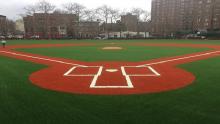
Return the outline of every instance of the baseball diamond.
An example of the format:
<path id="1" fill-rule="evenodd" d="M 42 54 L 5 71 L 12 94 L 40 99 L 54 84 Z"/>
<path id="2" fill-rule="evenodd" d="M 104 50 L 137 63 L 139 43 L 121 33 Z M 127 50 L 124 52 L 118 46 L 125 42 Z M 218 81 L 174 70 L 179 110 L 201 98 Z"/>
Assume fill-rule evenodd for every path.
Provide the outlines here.
<path id="1" fill-rule="evenodd" d="M 213 49 L 211 50 L 174 57 L 160 58 L 157 59 L 139 62 L 95 62 L 84 62 L 72 60 L 58 58 L 54 58 L 16 51 L 17 48 L 39 48 L 44 47 L 48 48 L 55 47 L 82 46 L 90 46 L 90 44 L 83 43 L 85 44 L 61 44 L 29 45 L 25 45 L 11 46 L 6 50 L 1 50 L 0 53 L 2 55 L 20 59 L 46 65 L 49 67 L 42 70 L 37 71 L 30 75 L 30 79 L 32 83 L 40 87 L 47 89 L 65 92 L 81 94 L 119 95 L 126 94 L 131 94 L 152 93 L 165 91 L 172 90 L 184 87 L 192 83 L 196 78 L 193 74 L 177 67 L 178 65 L 191 62 L 205 59 L 213 57 L 220 55 L 220 47 L 213 45 L 204 45 L 176 44 L 149 44 L 145 43 L 139 44 L 131 44 L 138 46 L 156 46 L 189 47 L 201 47 Z"/>
<path id="2" fill-rule="evenodd" d="M 88 123 L 92 122 L 97 123 L 128 123 L 175 123 L 180 122 L 189 124 L 194 123 L 210 123 L 219 124 L 219 91 L 220 45 L 219 41 L 207 40 L 97 40 L 82 40 L 78 41 L 74 40 L 22 40 L 16 41 L 10 40 L 7 44 L 5 48 L 0 47 L 0 63 L 1 67 L 0 72 L 0 121 L 7 123 L 50 123 L 44 121 L 46 120 L 52 123 Z M 112 48 L 107 50 L 101 48 Z M 111 49 L 113 48 L 122 48 L 120 49 Z"/>
<path id="3" fill-rule="evenodd" d="M 0 0 L 0 124 L 220 124 L 220 7 L 220 0 Z"/>

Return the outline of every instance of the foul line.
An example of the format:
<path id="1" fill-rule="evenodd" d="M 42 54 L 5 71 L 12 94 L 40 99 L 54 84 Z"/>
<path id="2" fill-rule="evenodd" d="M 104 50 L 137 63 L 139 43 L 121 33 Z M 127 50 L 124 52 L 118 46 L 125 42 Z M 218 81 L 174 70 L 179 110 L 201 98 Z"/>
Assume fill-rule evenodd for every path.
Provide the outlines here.
<path id="1" fill-rule="evenodd" d="M 161 76 L 157 71 L 150 66 L 145 66 L 145 68 L 147 68 L 154 74 L 147 74 L 143 75 L 139 74 L 127 74 L 126 69 L 128 67 L 136 68 L 140 68 L 141 67 L 131 66 L 122 66 L 120 67 L 122 75 L 123 75 L 126 80 L 127 86 L 111 86 L 105 85 L 107 86 L 103 85 L 96 85 L 97 83 L 98 78 L 101 76 L 104 68 L 103 66 L 91 66 L 85 67 L 75 66 L 71 68 L 66 72 L 65 71 L 64 76 L 71 77 L 93 77 L 92 82 L 91 80 L 90 88 L 98 89 L 105 88 L 129 88 L 127 89 L 132 88 L 134 88 L 131 78 L 132 77 L 151 77 L 155 76 L 157 77 Z M 79 67 L 82 68 L 86 68 L 95 67 L 99 68 L 96 74 L 70 74 L 77 68 Z"/>
<path id="2" fill-rule="evenodd" d="M 88 67 L 88 66 L 77 64 L 65 62 L 57 60 L 51 59 L 49 59 L 38 57 L 28 55 L 15 53 L 16 52 L 1 51 L 0 51 L 1 53 L 5 53 L 14 55 L 26 57 L 36 59 L 48 61 L 59 63 L 64 64 L 83 67 Z M 167 60 L 156 62 L 151 63 L 147 64 L 139 65 L 135 67 L 143 67 L 153 65 L 161 64 L 175 61 L 187 59 L 192 58 L 203 56 L 204 56 L 216 53 L 220 53 L 220 51 L 215 51 L 213 52 L 207 52 L 209 53 L 200 54 L 192 56 L 185 57 L 173 59 Z"/>
<path id="3" fill-rule="evenodd" d="M 123 74 L 128 76 L 131 77 L 140 77 L 149 76 L 153 76 L 158 77 L 156 76 L 161 76 L 161 74 L 159 73 L 154 69 L 150 66 L 140 66 L 142 67 L 136 66 L 122 66 L 123 67 L 121 67 L 123 71 L 124 69 L 124 73 Z M 151 74 L 127 74 L 125 70 L 125 68 L 143 68 L 144 67 L 148 69 L 153 73 Z"/>
<path id="4" fill-rule="evenodd" d="M 74 65 L 83 67 L 87 67 L 88 66 L 78 64 L 70 63 L 57 60 L 51 59 L 49 59 L 38 57 L 28 55 L 15 53 L 14 52 L 0 51 L 2 53 L 7 53 L 8 54 L 20 56 L 29 58 L 42 60 L 54 62 L 64 64 L 70 65 Z"/>
<path id="5" fill-rule="evenodd" d="M 215 52 L 210 52 L 202 54 L 200 54 L 192 56 L 185 57 L 173 59 L 161 61 L 147 64 L 137 66 L 137 67 L 141 67 L 153 65 L 161 64 L 165 63 L 170 62 L 181 60 L 192 58 L 203 56 L 210 55 L 211 54 L 220 53 L 220 51 L 213 51 Z"/>

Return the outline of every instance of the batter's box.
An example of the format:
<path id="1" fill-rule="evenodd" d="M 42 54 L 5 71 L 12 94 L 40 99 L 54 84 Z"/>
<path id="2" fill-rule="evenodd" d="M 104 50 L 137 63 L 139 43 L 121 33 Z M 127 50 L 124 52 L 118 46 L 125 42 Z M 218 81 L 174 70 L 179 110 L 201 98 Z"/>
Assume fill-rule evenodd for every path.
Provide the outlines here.
<path id="1" fill-rule="evenodd" d="M 83 67 L 79 66 L 75 66 L 73 67 L 67 71 L 64 75 L 65 76 L 93 76 L 97 75 L 101 67 L 99 66 L 93 66 Z"/>
<path id="2" fill-rule="evenodd" d="M 160 76 L 160 75 L 153 67 L 149 66 L 138 67 L 136 66 L 122 66 L 122 70 L 123 69 L 125 74 L 129 76 Z"/>

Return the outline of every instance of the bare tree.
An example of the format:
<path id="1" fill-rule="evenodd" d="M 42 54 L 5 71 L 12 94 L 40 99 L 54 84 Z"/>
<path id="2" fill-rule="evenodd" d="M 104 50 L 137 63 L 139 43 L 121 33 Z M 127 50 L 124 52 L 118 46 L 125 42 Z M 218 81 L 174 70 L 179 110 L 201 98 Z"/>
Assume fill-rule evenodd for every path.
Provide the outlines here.
<path id="1" fill-rule="evenodd" d="M 84 16 L 85 20 L 90 21 L 94 21 L 98 19 L 97 15 L 95 10 L 92 9 L 88 9 L 84 11 Z"/>
<path id="2" fill-rule="evenodd" d="M 32 15 L 37 12 L 37 8 L 36 5 L 29 5 L 25 7 L 24 6 L 25 14 L 26 15 Z"/>
<path id="3" fill-rule="evenodd" d="M 75 14 L 77 15 L 79 19 L 77 20 L 80 21 L 80 19 L 82 19 L 84 12 L 84 11 L 86 8 L 86 7 L 80 4 L 76 3 L 67 3 L 63 5 L 64 7 L 68 12 L 68 13 Z"/>
<path id="4" fill-rule="evenodd" d="M 60 9 L 55 9 L 53 13 L 60 14 L 67 14 L 68 12 L 64 10 Z"/>
<path id="5" fill-rule="evenodd" d="M 105 21 L 105 23 L 108 23 L 108 20 L 110 16 L 111 7 L 107 6 L 108 5 L 104 5 L 102 6 L 97 8 L 96 11 L 99 15 L 99 17 Z"/>
<path id="6" fill-rule="evenodd" d="M 43 34 L 45 38 L 50 38 L 51 32 L 51 28 L 49 22 L 49 15 L 48 15 L 49 13 L 54 11 L 55 7 L 56 6 L 44 0 L 41 0 L 43 1 L 39 1 L 36 5 L 36 9 L 37 7 L 38 12 L 40 12 L 44 13 L 44 23 Z"/>
<path id="7" fill-rule="evenodd" d="M 211 6 L 211 18 L 210 23 L 211 21 L 210 28 L 212 32 L 214 29 L 214 25 L 215 19 L 214 21 L 215 15 L 216 1 L 217 0 L 213 0 Z"/>
<path id="8" fill-rule="evenodd" d="M 108 5 L 104 5 L 102 6 L 97 8 L 96 11 L 99 16 L 101 19 L 102 20 L 104 21 L 104 28 L 105 34 L 107 37 L 108 38 L 109 37 L 109 33 L 107 25 L 108 24 L 108 20 L 110 17 L 110 15 L 111 7 L 107 6 Z"/>
<path id="9" fill-rule="evenodd" d="M 138 20 L 140 20 L 142 15 L 143 15 L 145 11 L 143 9 L 139 8 L 133 8 L 131 11 L 131 13 L 137 16 L 138 18 Z"/>
<path id="10" fill-rule="evenodd" d="M 75 28 L 74 26 L 75 30 L 74 28 L 75 32 L 75 36 L 78 38 L 80 37 L 79 30 L 80 30 L 79 27 L 80 20 L 82 20 L 84 13 L 84 9 L 85 11 L 86 7 L 80 4 L 76 3 L 69 2 L 71 3 L 67 3 L 63 5 L 64 9 L 69 13 L 71 14 L 75 14 L 77 16 L 77 20 L 78 21 L 74 22 Z"/>
<path id="11" fill-rule="evenodd" d="M 130 12 L 126 9 L 122 9 L 124 10 L 121 10 L 120 15 L 125 15 L 129 13 Z"/>
<path id="12" fill-rule="evenodd" d="M 110 11 L 110 15 L 111 23 L 118 21 L 116 20 L 120 18 L 119 10 L 115 9 L 112 9 L 111 7 Z"/>
<path id="13" fill-rule="evenodd" d="M 25 7 L 24 8 L 26 15 L 32 15 L 37 12 L 49 13 L 54 11 L 56 7 L 54 7 L 56 6 L 44 0 L 43 0 L 41 1 L 40 1 L 37 3 L 33 5 L 29 5 Z"/>
<path id="14" fill-rule="evenodd" d="M 53 11 L 54 11 L 55 7 L 56 6 L 44 0 L 43 0 L 41 1 L 40 2 L 36 4 L 38 11 L 45 13 L 49 13 Z"/>
<path id="15" fill-rule="evenodd" d="M 131 11 L 132 14 L 136 15 L 138 20 L 137 21 L 137 35 L 139 35 L 139 23 L 141 19 L 141 17 L 144 13 L 144 10 L 140 8 L 133 8 Z"/>
<path id="16" fill-rule="evenodd" d="M 143 18 L 143 19 L 144 22 L 148 22 L 150 19 L 150 12 L 146 11 L 144 11 Z"/>
<path id="17" fill-rule="evenodd" d="M 113 31 L 113 23 L 116 22 L 119 17 L 119 12 L 117 11 L 120 11 L 112 8 L 109 8 L 110 17 L 109 15 L 111 23 L 110 31 Z"/>

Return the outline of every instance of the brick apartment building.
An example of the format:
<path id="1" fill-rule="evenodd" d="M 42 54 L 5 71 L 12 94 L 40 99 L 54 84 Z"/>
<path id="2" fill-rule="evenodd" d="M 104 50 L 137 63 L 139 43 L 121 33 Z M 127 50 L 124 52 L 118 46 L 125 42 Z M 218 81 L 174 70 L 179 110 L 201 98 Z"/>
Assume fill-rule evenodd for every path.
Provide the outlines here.
<path id="1" fill-rule="evenodd" d="M 152 31 L 152 35 L 163 36 L 171 36 L 177 32 L 180 31 L 194 31 L 211 29 L 215 29 L 220 28 L 220 1 L 218 0 L 152 0 L 152 7 L 151 14 L 152 22 L 151 24 L 152 28 L 151 33 Z"/>
<path id="2" fill-rule="evenodd" d="M 56 13 L 48 14 L 40 13 L 36 13 L 32 15 L 34 16 L 27 16 L 23 18 L 25 33 L 25 37 L 28 38 L 33 38 L 37 37 L 42 38 L 53 38 L 51 39 L 68 37 L 75 38 L 80 38 L 91 39 L 97 37 L 100 33 L 104 33 L 107 35 L 106 33 L 115 32 L 126 32 L 124 31 L 131 32 L 144 32 L 149 31 L 149 23 L 143 22 L 138 22 L 138 19 L 136 15 L 129 14 L 121 16 L 121 20 L 116 23 L 111 23 L 99 25 L 101 23 L 97 21 L 80 21 L 79 23 L 77 16 L 73 14 L 62 14 Z"/>
<path id="3" fill-rule="evenodd" d="M 15 22 L 12 20 L 7 19 L 7 17 L 5 16 L 0 15 L 0 35 L 3 36 L 1 35 L 5 36 L 14 35 L 15 33 Z"/>
<path id="4" fill-rule="evenodd" d="M 193 29 L 196 30 L 203 30 L 207 29 L 211 30 L 220 29 L 220 0 L 194 0 L 194 8 L 195 8 L 193 16 Z"/>
<path id="5" fill-rule="evenodd" d="M 77 21 L 78 19 L 78 17 L 76 15 L 72 14 L 62 14 L 56 13 L 48 14 L 40 13 L 36 13 L 32 15 L 34 16 L 27 16 L 23 18 L 24 23 L 25 33 L 26 38 L 29 38 L 34 36 L 38 36 L 41 38 L 58 38 L 69 37 L 74 35 L 73 27 L 73 23 Z"/>
<path id="6" fill-rule="evenodd" d="M 138 17 L 135 15 L 133 15 L 129 13 L 125 15 L 122 15 L 121 18 L 121 23 L 125 25 L 127 31 L 131 31 L 136 32 L 138 29 L 137 30 L 138 26 L 137 27 L 138 23 Z"/>
<path id="7" fill-rule="evenodd" d="M 138 26 L 138 19 L 136 15 L 131 15 L 133 14 L 129 13 L 125 15 L 123 15 L 121 16 L 121 20 L 119 20 L 115 23 L 103 23 L 100 27 L 100 31 L 101 33 L 114 32 L 128 31 L 133 32 L 137 32 Z"/>
<path id="8" fill-rule="evenodd" d="M 110 32 L 115 32 L 126 31 L 127 29 L 125 25 L 126 24 L 121 23 L 121 21 L 117 21 L 116 23 L 106 23 L 108 24 L 105 23 L 101 24 L 100 27 L 100 31 L 101 33 Z"/>
<path id="9" fill-rule="evenodd" d="M 6 33 L 6 16 L 0 15 L 0 35 L 5 35 Z"/>
<path id="10" fill-rule="evenodd" d="M 85 21 L 81 22 L 74 22 L 73 25 L 74 37 L 76 38 L 91 39 L 97 37 L 99 34 L 99 22 L 97 21 Z"/>
<path id="11" fill-rule="evenodd" d="M 141 32 L 149 31 L 150 27 L 150 26 L 149 22 L 144 22 L 138 21 L 138 17 L 135 15 L 133 15 L 129 13 L 125 15 L 123 15 L 121 16 L 121 20 L 119 20 L 115 23 L 109 23 L 107 24 L 103 23 L 100 27 L 101 32 L 105 32 L 106 29 L 109 32 L 118 32 L 123 31 L 136 32 L 140 31 Z"/>
<path id="12" fill-rule="evenodd" d="M 138 21 L 138 19 L 137 15 L 132 15 L 131 13 L 127 13 L 129 14 L 123 15 L 121 16 L 121 20 L 119 20 L 115 23 L 104 23 L 100 25 L 100 32 L 102 35 L 103 36 L 113 38 L 113 37 L 116 38 L 132 38 L 137 37 L 135 38 L 142 37 L 142 38 L 147 36 L 146 35 L 150 30 L 150 22 L 146 22 Z"/>

